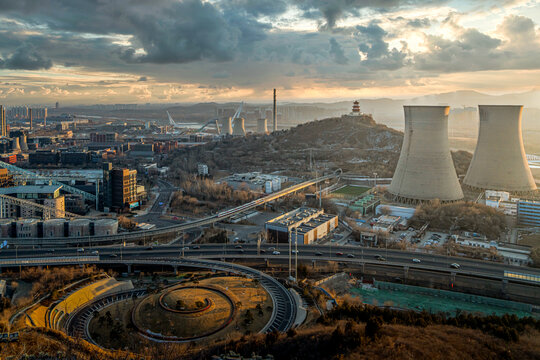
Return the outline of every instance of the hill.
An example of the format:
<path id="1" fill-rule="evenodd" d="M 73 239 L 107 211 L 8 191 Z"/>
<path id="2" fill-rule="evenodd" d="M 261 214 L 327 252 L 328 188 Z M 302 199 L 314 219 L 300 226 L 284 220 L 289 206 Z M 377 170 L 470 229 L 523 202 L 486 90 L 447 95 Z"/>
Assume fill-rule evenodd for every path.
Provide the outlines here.
<path id="1" fill-rule="evenodd" d="M 250 135 L 246 137 L 228 138 L 218 142 L 212 142 L 198 147 L 180 150 L 168 159 L 168 165 L 176 172 L 195 172 L 198 162 L 207 164 L 211 174 L 221 169 L 230 172 L 240 172 L 255 171 L 270 172 L 282 170 L 291 175 L 306 175 L 310 173 L 310 157 L 319 170 L 340 168 L 347 172 L 371 175 L 375 172 L 381 177 L 391 177 L 397 164 L 403 139 L 403 133 L 375 122 L 371 116 L 366 115 L 358 117 L 346 116 L 315 121 L 299 125 L 293 128 L 266 135 Z M 467 169 L 472 156 L 466 152 L 461 151 L 453 154 L 459 174 L 463 174 Z"/>

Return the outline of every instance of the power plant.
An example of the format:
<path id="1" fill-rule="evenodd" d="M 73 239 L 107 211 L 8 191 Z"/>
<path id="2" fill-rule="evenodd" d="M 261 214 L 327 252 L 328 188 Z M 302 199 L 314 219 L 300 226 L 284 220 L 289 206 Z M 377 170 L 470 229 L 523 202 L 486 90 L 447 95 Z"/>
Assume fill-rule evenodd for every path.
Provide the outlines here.
<path id="1" fill-rule="evenodd" d="M 444 201 L 455 201 L 463 198 L 463 193 L 457 177 L 450 151 L 448 137 L 448 122 L 449 106 L 404 106 L 405 120 L 404 138 L 398 163 L 391 183 L 387 190 L 394 195 L 395 200 L 406 203 L 417 203 L 437 199 Z"/>
<path id="2" fill-rule="evenodd" d="M 528 192 L 536 190 L 537 188 L 527 161 L 522 138 L 522 114 L 523 106 L 491 105 L 479 105 L 479 135 L 474 155 L 463 183 L 472 188 L 480 189 L 501 190 L 512 192 Z"/>
<path id="3" fill-rule="evenodd" d="M 245 136 L 246 134 L 246 132 L 244 126 L 244 118 L 241 118 L 239 117 L 234 119 L 233 130 L 232 136 Z"/>
<path id="4" fill-rule="evenodd" d="M 232 118 L 230 117 L 226 117 L 222 119 L 222 121 L 221 132 L 226 135 L 232 135 L 233 131 L 232 126 Z"/>
<path id="5" fill-rule="evenodd" d="M 265 118 L 261 118 L 257 120 L 257 133 L 264 134 L 265 134 L 268 132 L 267 127 L 267 119 Z"/>

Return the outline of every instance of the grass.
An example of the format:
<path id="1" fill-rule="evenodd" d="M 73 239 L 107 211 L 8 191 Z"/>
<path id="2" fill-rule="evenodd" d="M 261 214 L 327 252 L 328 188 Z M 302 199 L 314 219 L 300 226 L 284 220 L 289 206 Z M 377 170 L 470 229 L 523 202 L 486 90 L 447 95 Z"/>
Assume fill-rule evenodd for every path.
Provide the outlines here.
<path id="1" fill-rule="evenodd" d="M 354 196 L 354 197 L 359 196 L 364 193 L 370 189 L 369 187 L 355 186 L 347 185 L 333 192 L 332 194 Z"/>

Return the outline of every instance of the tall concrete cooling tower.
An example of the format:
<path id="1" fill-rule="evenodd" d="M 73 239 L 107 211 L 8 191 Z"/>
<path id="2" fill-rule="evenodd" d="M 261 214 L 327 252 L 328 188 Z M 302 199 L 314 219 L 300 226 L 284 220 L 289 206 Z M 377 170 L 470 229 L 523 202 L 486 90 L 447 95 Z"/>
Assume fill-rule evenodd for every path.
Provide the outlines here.
<path id="1" fill-rule="evenodd" d="M 536 190 L 537 188 L 527 161 L 522 138 L 522 106 L 509 106 L 479 105 L 479 135 L 474 155 L 463 183 L 473 188 L 510 191 L 511 192 L 527 192 Z"/>
<path id="2" fill-rule="evenodd" d="M 259 118 L 257 121 L 257 132 L 260 133 L 264 134 L 268 132 L 267 127 L 267 119 L 265 118 Z"/>
<path id="3" fill-rule="evenodd" d="M 244 118 L 236 118 L 234 119 L 233 130 L 233 136 L 245 136 L 246 134 L 244 126 Z"/>
<path id="4" fill-rule="evenodd" d="M 390 193 L 394 195 L 396 200 L 407 203 L 417 203 L 437 199 L 444 201 L 453 201 L 462 199 L 463 195 L 453 163 L 449 147 L 448 134 L 448 122 L 449 106 L 404 106 L 405 120 L 404 138 L 400 156 L 392 181 L 388 189 Z"/>
<path id="5" fill-rule="evenodd" d="M 221 130 L 222 134 L 228 135 L 232 135 L 233 132 L 232 127 L 232 119 L 231 117 L 227 117 L 222 119 L 222 128 Z"/>

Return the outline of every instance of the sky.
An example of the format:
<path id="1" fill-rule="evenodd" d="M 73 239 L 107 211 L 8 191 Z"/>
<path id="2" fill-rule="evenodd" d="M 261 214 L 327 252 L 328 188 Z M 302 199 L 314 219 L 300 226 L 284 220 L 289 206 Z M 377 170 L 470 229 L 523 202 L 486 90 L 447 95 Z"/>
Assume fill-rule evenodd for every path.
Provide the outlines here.
<path id="1" fill-rule="evenodd" d="M 150 103 L 253 101 L 271 101 L 273 88 L 277 88 L 280 101 L 328 101 L 386 97 L 402 98 L 461 90 L 474 90 L 491 94 L 522 92 L 540 89 L 540 0 L 170 0 L 0 0 L 0 103 L 8 106 L 26 104 L 52 104 L 57 101 L 63 104 Z"/>

